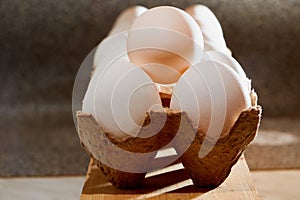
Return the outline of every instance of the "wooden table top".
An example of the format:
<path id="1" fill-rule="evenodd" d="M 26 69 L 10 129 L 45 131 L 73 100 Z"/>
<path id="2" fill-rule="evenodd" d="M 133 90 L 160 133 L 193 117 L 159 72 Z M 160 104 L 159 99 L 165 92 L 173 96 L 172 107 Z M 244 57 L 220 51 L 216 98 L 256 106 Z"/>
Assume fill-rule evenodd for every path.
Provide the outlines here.
<path id="1" fill-rule="evenodd" d="M 209 200 L 213 199 L 220 200 L 218 199 L 231 200 L 255 200 L 260 199 L 253 182 L 253 180 L 246 162 L 244 156 L 242 156 L 233 168 L 231 173 L 224 183 L 214 189 L 198 188 L 194 186 L 189 176 L 181 164 L 177 164 L 154 172 L 148 173 L 144 181 L 142 188 L 133 190 L 125 190 L 119 189 L 110 184 L 105 178 L 92 160 L 89 165 L 85 183 L 82 190 L 81 200 L 99 200 L 105 199 L 109 200 L 116 199 L 189 199 L 205 199 Z"/>

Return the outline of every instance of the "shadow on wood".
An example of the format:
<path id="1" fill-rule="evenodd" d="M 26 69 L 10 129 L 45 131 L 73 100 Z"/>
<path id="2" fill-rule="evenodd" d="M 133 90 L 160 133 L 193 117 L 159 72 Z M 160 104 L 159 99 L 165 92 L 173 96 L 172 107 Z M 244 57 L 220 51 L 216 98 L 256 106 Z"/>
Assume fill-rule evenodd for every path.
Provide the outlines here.
<path id="1" fill-rule="evenodd" d="M 176 198 L 183 199 L 190 199 L 198 197 L 209 199 L 211 198 L 216 199 L 222 198 L 223 199 L 239 199 L 243 200 L 252 199 L 259 199 L 257 192 L 253 184 L 253 181 L 246 163 L 244 157 L 242 156 L 233 168 L 231 173 L 224 183 L 214 189 L 203 188 L 195 187 L 187 172 L 181 164 L 176 164 L 157 171 L 148 173 L 140 189 L 126 190 L 119 189 L 108 182 L 93 160 L 90 161 L 89 168 L 87 174 L 86 181 L 83 187 L 81 200 L 94 199 L 92 200 L 103 199 L 144 199 L 148 198 L 155 199 L 163 198 L 168 199 L 172 199 Z"/>

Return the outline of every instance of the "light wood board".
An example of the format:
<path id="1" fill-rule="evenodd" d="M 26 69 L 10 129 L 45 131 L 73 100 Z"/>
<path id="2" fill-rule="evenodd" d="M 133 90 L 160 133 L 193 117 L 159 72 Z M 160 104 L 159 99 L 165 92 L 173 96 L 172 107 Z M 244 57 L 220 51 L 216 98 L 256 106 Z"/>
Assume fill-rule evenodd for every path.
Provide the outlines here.
<path id="1" fill-rule="evenodd" d="M 147 175 L 142 188 L 133 190 L 125 190 L 117 189 L 108 182 L 91 159 L 88 170 L 85 183 L 82 191 L 81 200 L 96 200 L 130 199 L 162 199 L 166 200 L 183 199 L 227 200 L 256 200 L 260 199 L 253 182 L 253 180 L 246 162 L 244 156 L 242 156 L 233 168 L 231 173 L 224 183 L 217 188 L 213 189 L 199 188 L 193 186 L 192 182 L 187 173 L 183 168 L 181 164 L 174 165 L 161 170 L 149 173 Z"/>

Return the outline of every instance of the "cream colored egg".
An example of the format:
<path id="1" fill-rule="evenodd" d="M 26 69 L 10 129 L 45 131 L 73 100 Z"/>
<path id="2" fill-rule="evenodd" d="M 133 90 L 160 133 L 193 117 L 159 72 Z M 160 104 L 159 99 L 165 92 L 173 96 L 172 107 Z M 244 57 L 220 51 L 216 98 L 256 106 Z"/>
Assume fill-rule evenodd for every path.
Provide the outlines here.
<path id="1" fill-rule="evenodd" d="M 223 32 L 220 23 L 217 18 L 211 10 L 207 7 L 203 5 L 198 4 L 189 7 L 184 10 L 191 15 L 195 20 L 201 28 L 202 31 L 202 27 L 205 30 L 204 33 L 213 37 L 223 37 Z"/>
<path id="2" fill-rule="evenodd" d="M 93 64 L 95 69 L 98 66 L 106 66 L 108 63 L 121 56 L 127 56 L 127 38 L 128 34 L 127 32 L 130 28 L 135 18 L 140 15 L 146 11 L 148 9 L 142 6 L 133 6 L 123 11 L 119 16 L 114 24 L 112 29 L 109 34 L 109 36 L 104 39 L 97 47 L 94 57 L 94 61 Z"/>
<path id="3" fill-rule="evenodd" d="M 147 112 L 154 107 L 161 106 L 161 102 L 159 94 L 155 85 L 147 74 L 140 68 L 134 65 L 123 58 L 121 58 L 110 64 L 110 66 L 101 72 L 95 73 L 91 80 L 87 91 L 83 101 L 83 107 L 82 112 L 92 114 L 104 130 L 105 131 L 110 133 L 117 137 L 123 137 L 127 135 L 136 136 L 137 133 L 143 122 Z"/>
<path id="4" fill-rule="evenodd" d="M 150 9 L 135 19 L 128 35 L 127 48 L 130 61 L 144 69 L 152 79 L 156 83 L 166 84 L 175 83 L 184 71 L 192 64 L 194 64 L 200 61 L 203 50 L 203 40 L 200 28 L 192 17 L 182 10 L 174 7 L 166 6 L 161 6 Z"/>
<path id="5" fill-rule="evenodd" d="M 113 26 L 109 34 L 110 35 L 116 34 L 124 31 L 128 31 L 130 28 L 134 20 L 137 16 L 139 16 L 148 10 L 148 9 L 142 6 L 132 6 L 123 11 L 118 17 Z"/>
<path id="6" fill-rule="evenodd" d="M 223 36 L 223 32 L 220 23 L 217 18 L 211 10 L 207 7 L 203 5 L 197 4 L 199 5 L 194 5 L 187 8 L 184 10 L 188 13 L 193 17 L 199 26 L 203 35 L 204 43 L 205 41 L 204 46 L 205 50 L 212 50 L 221 51 L 225 53 L 227 53 L 227 48 L 225 40 Z"/>
<path id="7" fill-rule="evenodd" d="M 242 67 L 233 57 L 228 55 L 221 52 L 215 51 L 207 51 L 209 52 L 205 52 L 203 56 L 203 62 L 208 61 L 215 61 L 220 62 L 230 67 L 238 73 L 242 79 L 244 83 L 244 84 L 248 89 L 248 91 L 251 91 L 251 85 L 250 81 L 247 77 Z"/>
<path id="8" fill-rule="evenodd" d="M 246 75 L 242 67 L 233 57 L 228 55 L 221 52 L 215 51 L 208 51 L 204 53 L 203 58 L 203 62 L 206 61 L 218 61 L 227 65 L 236 71 L 242 78 L 246 78 Z"/>
<path id="9" fill-rule="evenodd" d="M 106 67 L 112 62 L 116 59 L 118 59 L 121 57 L 125 57 L 128 61 L 129 59 L 127 55 L 127 50 L 126 46 L 128 33 L 127 32 L 123 32 L 118 34 L 110 36 L 106 38 L 98 45 L 96 50 L 95 53 L 93 63 L 95 69 L 96 67 L 96 70 L 101 70 Z"/>
<path id="10" fill-rule="evenodd" d="M 205 52 L 210 51 L 216 51 L 221 52 L 228 55 L 231 55 L 231 51 L 229 50 L 228 49 L 226 46 L 222 45 L 220 45 L 220 43 L 209 41 L 205 40 L 207 41 L 204 41 L 204 48 Z"/>
<path id="11" fill-rule="evenodd" d="M 231 68 L 219 62 L 207 61 L 190 68 L 183 74 L 174 88 L 170 106 L 171 109 L 184 111 L 188 113 L 193 122 L 194 127 L 211 138 L 217 138 L 221 135 L 222 136 L 228 134 L 235 121 L 238 117 L 242 110 L 251 106 L 251 103 L 249 93 L 243 84 L 243 82 L 239 75 Z M 196 94 L 192 96 L 189 94 Z"/>

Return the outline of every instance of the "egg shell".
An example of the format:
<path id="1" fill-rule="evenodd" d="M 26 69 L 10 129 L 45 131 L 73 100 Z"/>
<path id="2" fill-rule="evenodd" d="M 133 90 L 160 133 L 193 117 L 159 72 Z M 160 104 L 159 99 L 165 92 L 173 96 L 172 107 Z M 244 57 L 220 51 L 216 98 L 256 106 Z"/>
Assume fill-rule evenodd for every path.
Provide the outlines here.
<path id="1" fill-rule="evenodd" d="M 214 138 L 228 134 L 230 129 L 241 112 L 243 110 L 251 106 L 250 96 L 248 91 L 239 75 L 231 68 L 219 62 L 207 61 L 190 68 L 183 74 L 176 85 L 173 90 L 173 94 L 170 105 L 170 108 L 176 110 L 181 110 L 187 112 L 190 118 L 192 119 L 194 127 L 203 133 L 209 135 L 209 137 Z M 192 92 L 196 95 L 191 96 Z"/>
<path id="2" fill-rule="evenodd" d="M 218 37 L 223 37 L 223 32 L 220 23 L 217 18 L 211 10 L 207 7 L 203 5 L 199 4 L 198 4 L 186 8 L 185 11 L 191 15 L 195 20 L 201 28 L 203 28 L 208 31 L 212 31 L 211 32 L 207 32 L 209 36 L 210 35 Z"/>
<path id="3" fill-rule="evenodd" d="M 221 52 L 215 51 L 207 51 L 209 52 L 205 52 L 203 56 L 203 63 L 204 61 L 208 61 L 210 60 L 220 62 L 226 65 L 236 71 L 240 76 L 243 80 L 244 84 L 248 89 L 249 93 L 251 90 L 251 83 L 249 79 L 247 78 L 246 74 L 243 69 L 241 65 L 239 64 L 237 60 L 236 60 L 231 56 L 227 54 Z"/>
<path id="4" fill-rule="evenodd" d="M 116 35 L 113 35 L 106 38 L 98 45 L 96 50 L 95 53 L 93 63 L 95 69 L 96 67 L 96 70 L 101 70 L 105 69 L 108 65 L 116 59 L 118 59 L 121 57 L 126 58 L 129 62 L 129 59 L 127 55 L 127 51 L 126 44 L 128 33 L 124 32 L 123 32 Z"/>
<path id="5" fill-rule="evenodd" d="M 210 51 L 216 51 L 221 52 L 228 55 L 231 55 L 231 51 L 225 46 L 223 45 L 219 45 L 220 43 L 209 41 L 205 40 L 207 41 L 204 41 L 204 50 L 205 52 Z"/>
<path id="6" fill-rule="evenodd" d="M 161 106 L 161 102 L 159 94 L 156 87 L 149 76 L 140 68 L 131 63 L 125 58 L 121 58 L 116 60 L 103 70 L 98 70 L 93 76 L 89 84 L 88 89 L 84 98 L 82 112 L 85 113 L 90 113 L 99 123 L 105 131 L 112 134 L 116 137 L 124 137 L 128 135 L 135 135 L 142 124 L 146 114 L 152 106 L 157 105 Z"/>
<path id="7" fill-rule="evenodd" d="M 134 20 L 137 16 L 139 16 L 148 10 L 146 7 L 140 6 L 133 6 L 126 9 L 119 15 L 112 28 L 109 34 L 110 35 L 116 34 L 124 31 L 128 31 L 130 28 Z"/>
<path id="8" fill-rule="evenodd" d="M 215 50 L 222 51 L 227 49 L 225 40 L 223 34 L 222 28 L 217 18 L 211 10 L 207 7 L 203 5 L 198 4 L 189 7 L 184 10 L 191 15 L 195 20 L 199 26 L 201 30 L 205 44 L 204 42 L 204 48 L 207 50 Z"/>
<path id="9" fill-rule="evenodd" d="M 106 66 L 110 62 L 116 58 L 118 58 L 121 56 L 127 56 L 127 40 L 128 34 L 127 32 L 130 28 L 135 18 L 143 13 L 148 10 L 148 9 L 142 6 L 133 6 L 123 11 L 119 16 L 113 26 L 108 36 L 103 40 L 100 43 L 97 47 L 94 57 L 93 65 L 95 69 L 98 66 Z"/>
<path id="10" fill-rule="evenodd" d="M 128 34 L 127 48 L 130 61 L 135 64 L 142 67 L 151 77 L 156 83 L 168 84 L 176 82 L 182 73 L 191 65 L 200 61 L 203 50 L 203 40 L 200 28 L 192 17 L 181 9 L 168 6 L 162 6 L 150 9 L 135 19 L 131 28 Z M 160 76 L 163 72 L 164 76 Z M 162 68 L 158 70 L 155 68 Z M 174 72 L 175 69 L 178 73 Z"/>

